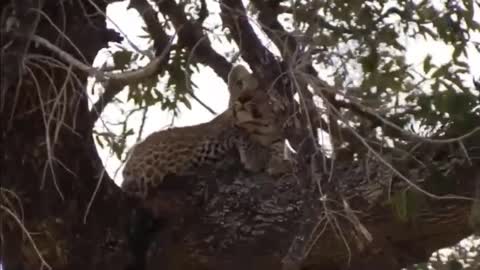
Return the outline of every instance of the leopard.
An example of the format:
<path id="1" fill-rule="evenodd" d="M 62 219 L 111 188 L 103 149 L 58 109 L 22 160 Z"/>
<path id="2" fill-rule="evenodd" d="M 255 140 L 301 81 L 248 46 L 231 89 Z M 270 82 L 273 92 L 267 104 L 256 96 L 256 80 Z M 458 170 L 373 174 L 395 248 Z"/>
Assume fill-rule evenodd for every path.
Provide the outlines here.
<path id="1" fill-rule="evenodd" d="M 257 142 L 260 143 L 256 145 L 252 143 L 252 145 L 244 155 L 248 158 L 256 156 L 260 156 L 264 159 L 268 159 L 266 170 L 268 174 L 274 177 L 278 177 L 289 174 L 294 174 L 296 161 L 294 156 L 294 152 L 286 145 L 286 138 L 278 139 L 273 143 L 272 141 L 266 142 L 265 139 L 272 137 L 265 136 L 265 130 L 262 130 L 262 134 L 257 136 L 255 128 L 256 124 L 252 127 L 246 123 L 242 126 L 251 133 L 250 137 L 253 142 Z M 228 79 L 229 85 L 228 89 L 230 94 L 230 97 L 228 102 L 229 106 L 234 106 L 236 101 L 243 91 L 250 89 L 254 89 L 258 87 L 258 80 L 242 65 L 237 65 L 232 70 Z M 277 123 L 276 125 L 272 125 L 277 129 L 273 131 L 270 131 L 270 134 L 280 134 L 283 127 L 281 125 L 285 123 Z M 272 97 L 280 107 L 281 102 L 278 97 Z M 285 116 L 283 117 L 277 117 L 276 120 L 281 120 L 285 122 Z"/>
<path id="2" fill-rule="evenodd" d="M 232 68 L 229 74 L 227 83 L 231 98 L 227 109 L 209 122 L 183 127 L 175 127 L 155 132 L 130 149 L 123 171 L 124 180 L 121 187 L 128 194 L 138 197 L 146 198 L 151 190 L 155 190 L 164 180 L 166 176 L 173 175 L 180 176 L 194 174 L 196 169 L 215 165 L 222 161 L 228 155 L 233 152 L 237 152 L 241 164 L 247 171 L 259 172 L 267 168 L 270 156 L 269 147 L 284 139 L 281 129 L 281 106 L 267 93 L 259 88 L 258 80 L 242 66 L 240 65 Z"/>

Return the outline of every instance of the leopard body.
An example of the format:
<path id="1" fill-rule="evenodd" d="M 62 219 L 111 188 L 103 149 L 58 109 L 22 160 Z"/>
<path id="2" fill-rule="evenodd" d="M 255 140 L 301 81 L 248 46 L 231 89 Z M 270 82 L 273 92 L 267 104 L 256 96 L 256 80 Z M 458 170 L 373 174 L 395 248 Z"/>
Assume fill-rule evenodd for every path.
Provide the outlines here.
<path id="1" fill-rule="evenodd" d="M 209 122 L 192 126 L 172 128 L 156 132 L 150 135 L 143 141 L 134 146 L 130 151 L 123 171 L 124 181 L 121 188 L 129 193 L 144 197 L 148 196 L 148 191 L 156 188 L 169 175 L 187 175 L 195 173 L 196 168 L 215 165 L 231 153 L 238 153 L 242 164 L 246 170 L 257 172 L 266 168 L 269 161 L 269 147 L 282 139 L 281 128 L 278 119 L 278 109 L 268 94 L 255 88 L 259 86 L 252 75 L 245 72 L 245 68 L 237 66 L 233 68 L 229 75 L 229 90 L 232 96 L 228 109 Z"/>

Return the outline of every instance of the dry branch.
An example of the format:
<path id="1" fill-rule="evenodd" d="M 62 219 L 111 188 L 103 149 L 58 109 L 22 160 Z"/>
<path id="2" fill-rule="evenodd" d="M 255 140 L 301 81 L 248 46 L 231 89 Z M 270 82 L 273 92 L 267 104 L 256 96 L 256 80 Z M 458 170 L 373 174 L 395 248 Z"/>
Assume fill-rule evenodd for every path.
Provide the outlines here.
<path id="1" fill-rule="evenodd" d="M 122 77 L 114 79 L 108 80 L 104 85 L 105 90 L 98 100 L 93 106 L 91 112 L 91 119 L 92 127 L 105 108 L 121 90 L 123 90 L 126 85 L 138 83 L 152 76 L 157 76 L 165 67 L 169 60 L 171 47 L 173 43 L 173 37 L 170 37 L 166 34 L 157 18 L 157 14 L 153 9 L 149 3 L 144 0 L 134 0 L 136 1 L 131 1 L 129 7 L 135 8 L 142 17 L 147 26 L 147 30 L 153 39 L 154 41 L 155 54 L 156 58 L 143 68 L 135 72 L 136 76 L 126 77 L 122 72 Z"/>
<path id="2" fill-rule="evenodd" d="M 97 81 L 105 83 L 105 92 L 101 95 L 99 99 L 93 106 L 91 113 L 91 125 L 93 128 L 93 125 L 101 114 L 108 103 L 128 84 L 134 84 L 142 81 L 149 77 L 154 76 L 159 72 L 161 65 L 168 54 L 172 45 L 172 40 L 166 44 L 164 50 L 149 63 L 145 67 L 135 70 L 119 73 L 103 72 L 78 60 L 68 53 L 50 42 L 44 38 L 34 35 L 31 39 L 37 43 L 45 47 L 58 55 L 62 60 L 97 79 Z"/>
<path id="3" fill-rule="evenodd" d="M 0 36 L 1 54 L 0 63 L 3 68 L 0 69 L 0 75 L 2 79 L 0 85 L 0 89 L 2 92 L 0 98 L 0 111 L 2 111 L 5 100 L 4 94 L 7 88 L 16 83 L 20 78 L 24 72 L 24 58 L 27 53 L 27 50 L 31 42 L 30 38 L 36 31 L 40 17 L 39 13 L 35 12 L 35 10 L 41 10 L 44 4 L 44 0 L 36 0 L 32 1 L 11 1 L 10 5 L 6 3 L 2 4 L 2 12 L 11 9 L 17 16 L 11 16 L 6 23 L 6 26 L 11 26 L 4 31 L 1 31 Z M 28 38 L 18 38 L 19 35 Z"/>

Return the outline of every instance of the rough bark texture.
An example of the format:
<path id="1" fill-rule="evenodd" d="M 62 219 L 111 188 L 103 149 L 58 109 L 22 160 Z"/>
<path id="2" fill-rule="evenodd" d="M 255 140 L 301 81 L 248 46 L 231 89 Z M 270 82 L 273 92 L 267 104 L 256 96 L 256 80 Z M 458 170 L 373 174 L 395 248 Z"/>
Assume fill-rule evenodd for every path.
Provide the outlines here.
<path id="1" fill-rule="evenodd" d="M 170 179 L 166 182 L 183 183 L 160 193 L 158 202 L 171 212 L 159 223 L 155 234 L 148 234 L 150 246 L 146 255 L 146 269 L 280 269 L 285 255 L 292 250 L 292 240 L 311 231 L 305 224 L 319 225 L 318 239 L 302 265 L 303 269 L 398 269 L 409 264 L 426 260 L 433 251 L 452 244 L 471 234 L 468 219 L 471 201 L 455 199 L 446 200 L 430 199 L 413 191 L 420 205 L 401 219 L 386 201 L 409 186 L 405 181 L 389 173 L 377 161 L 367 165 L 363 162 L 336 162 L 331 167 L 328 160 L 313 173 L 314 178 L 332 182 L 329 196 L 337 202 L 317 200 L 313 206 L 305 197 L 296 177 L 288 176 L 281 179 L 272 179 L 264 175 L 249 175 L 235 167 L 196 179 Z M 139 224 L 141 212 L 135 208 L 136 202 L 127 199 L 115 184 L 104 174 L 92 137 L 85 85 L 87 77 L 74 69 L 70 70 L 49 65 L 27 65 L 21 68 L 25 56 L 22 46 L 26 47 L 29 55 L 40 54 L 56 57 L 50 52 L 30 45 L 28 32 L 45 37 L 76 57 L 83 59 L 66 39 L 45 20 L 41 20 L 36 27 L 34 14 L 19 22 L 26 35 L 2 34 L 2 46 L 12 41 L 18 46 L 8 48 L 3 56 L 12 62 L 3 62 L 0 116 L 0 176 L 2 192 L 0 198 L 1 260 L 6 269 L 38 269 L 41 263 L 37 253 L 17 222 L 5 209 L 11 209 L 29 232 L 43 258 L 54 269 L 125 269 L 135 256 L 144 256 L 142 252 L 137 253 L 138 232 L 144 224 Z M 446 152 L 444 147 L 432 147 L 424 145 L 413 154 L 430 166 L 425 168 L 405 160 L 396 160 L 393 165 L 408 178 L 433 193 L 472 196 L 480 174 L 479 164 L 467 162 L 461 149 Z M 87 62 L 92 63 L 98 50 L 117 37 L 106 29 L 104 18 L 100 15 L 84 16 L 97 13 L 92 6 L 79 1 L 65 2 L 61 6 L 56 2 L 21 1 L 17 6 L 22 12 L 39 5 L 55 24 L 65 26 L 64 32 L 77 47 Z M 345 210 L 338 198 L 345 198 L 360 221 L 353 224 L 344 216 Z M 214 52 L 205 42 L 206 55 L 199 52 L 201 62 L 215 61 L 207 56 Z M 478 149 L 478 138 L 465 141 L 465 149 Z M 363 224 L 374 240 L 367 241 L 358 224 Z M 79 77 L 78 83 L 65 83 L 72 73 Z M 100 9 L 105 10 L 105 2 L 95 1 Z M 311 208 L 314 215 L 305 216 L 305 208 Z M 186 47 L 195 41 L 185 38 Z M 164 4 L 165 12 L 175 7 Z M 223 67 L 229 65 L 222 61 L 216 63 Z M 325 206 L 337 213 L 325 212 Z M 183 32 L 194 31 L 190 25 Z M 441 181 L 443 190 L 434 184 Z M 343 235 L 333 229 L 341 228 Z"/>
<path id="2" fill-rule="evenodd" d="M 40 54 L 52 57 L 56 56 L 42 47 L 35 47 L 31 42 L 26 51 L 18 50 L 14 47 L 8 47 L 2 58 L 11 53 L 18 62 L 2 63 L 2 80 L 0 118 L 0 177 L 2 192 L 0 199 L 1 205 L 17 214 L 33 238 L 40 252 L 53 269 L 121 269 L 127 260 L 125 249 L 113 252 L 109 251 L 111 243 L 124 243 L 127 216 L 119 214 L 128 208 L 120 189 L 107 177 L 99 177 L 103 168 L 95 148 L 91 134 L 86 89 L 86 76 L 74 69 L 70 70 L 52 65 L 40 64 L 26 61 L 25 51 L 29 55 Z M 20 17 L 21 27 L 32 28 L 31 33 L 47 38 L 71 54 L 92 64 L 97 51 L 107 45 L 107 41 L 117 39 L 113 33 L 106 29 L 105 20 L 91 5 L 82 4 L 78 1 L 68 2 L 47 1 L 43 4 L 42 11 L 58 26 L 65 26 L 62 30 L 80 52 L 75 50 L 71 45 L 45 18 L 36 25 Z M 39 269 L 39 259 L 34 249 L 12 217 L 0 210 L 0 223 L 2 234 L 1 259 L 5 269 Z M 25 43 L 30 37 L 12 33 L 2 35 L 2 47 L 10 42 Z M 35 17 L 39 14 L 30 9 L 41 4 L 36 1 L 18 1 L 16 7 Z M 87 217 L 86 212 L 99 180 L 100 184 Z M 104 11 L 106 3 L 97 0 L 97 4 Z M 6 0 L 2 5 L 2 15 L 9 4 Z M 95 14 L 87 18 L 84 13 Z M 71 77 L 77 75 L 78 81 Z"/>

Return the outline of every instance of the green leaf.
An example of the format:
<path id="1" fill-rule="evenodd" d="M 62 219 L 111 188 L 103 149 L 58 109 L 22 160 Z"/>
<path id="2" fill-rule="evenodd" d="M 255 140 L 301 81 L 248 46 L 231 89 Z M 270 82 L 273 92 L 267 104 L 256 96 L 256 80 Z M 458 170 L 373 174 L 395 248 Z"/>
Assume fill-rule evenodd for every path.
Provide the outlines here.
<path id="1" fill-rule="evenodd" d="M 474 9 L 475 11 L 473 0 L 464 0 L 463 2 L 465 6 L 465 8 L 464 12 L 462 12 L 464 16 L 465 22 L 469 28 L 476 29 L 473 24 L 474 20 Z"/>
<path id="2" fill-rule="evenodd" d="M 416 270 L 427 270 L 431 269 L 429 267 L 429 263 L 427 262 L 423 263 L 417 264 L 414 266 L 416 266 Z"/>
<path id="3" fill-rule="evenodd" d="M 429 27 L 424 26 L 420 24 L 418 25 L 419 31 L 427 40 L 427 33 L 431 38 L 436 39 L 438 38 L 438 34 L 430 29 Z"/>
<path id="4" fill-rule="evenodd" d="M 154 97 L 152 92 L 151 89 L 145 88 L 144 86 L 143 93 L 143 99 L 144 103 L 146 106 L 150 106 L 154 105 L 157 101 Z"/>
<path id="5" fill-rule="evenodd" d="M 192 109 L 190 101 L 186 98 L 186 99 L 183 100 L 183 102 L 188 109 L 191 110 Z"/>
<path id="6" fill-rule="evenodd" d="M 455 45 L 454 50 L 452 54 L 452 59 L 454 59 L 454 61 L 462 54 L 464 50 L 463 46 L 456 46 Z"/>
<path id="7" fill-rule="evenodd" d="M 450 259 L 452 260 L 448 261 L 448 270 L 460 270 L 464 269 L 463 265 L 457 260 L 455 259 Z"/>
<path id="8" fill-rule="evenodd" d="M 114 52 L 112 56 L 113 58 L 115 68 L 120 69 L 124 69 L 128 67 L 131 62 L 132 56 L 132 52 L 124 50 L 120 51 Z"/>
<path id="9" fill-rule="evenodd" d="M 431 77 L 434 78 L 447 76 L 446 75 L 450 66 L 450 64 L 447 64 L 443 65 L 434 72 Z"/>
<path id="10" fill-rule="evenodd" d="M 104 144 L 102 142 L 102 140 L 101 140 L 99 135 L 97 135 L 96 134 L 95 139 L 97 143 L 102 149 L 104 148 Z"/>
<path id="11" fill-rule="evenodd" d="M 423 69 L 425 73 L 428 73 L 432 67 L 432 62 L 431 64 L 432 57 L 429 53 L 425 59 L 423 63 Z"/>
<path id="12" fill-rule="evenodd" d="M 375 49 L 368 55 L 360 59 L 360 62 L 364 71 L 365 72 L 369 73 L 370 72 L 374 72 L 376 69 L 377 68 L 379 59 L 378 54 Z"/>

